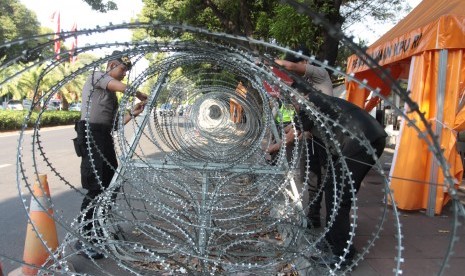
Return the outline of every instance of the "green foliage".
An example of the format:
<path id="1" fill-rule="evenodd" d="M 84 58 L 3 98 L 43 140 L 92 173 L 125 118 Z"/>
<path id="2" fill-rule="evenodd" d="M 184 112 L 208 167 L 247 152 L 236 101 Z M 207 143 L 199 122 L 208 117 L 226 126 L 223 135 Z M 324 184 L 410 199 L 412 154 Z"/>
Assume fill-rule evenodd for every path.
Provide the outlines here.
<path id="1" fill-rule="evenodd" d="M 342 43 L 339 48 L 336 64 L 342 68 L 346 68 L 348 59 L 353 53 L 346 45 L 342 45 Z M 362 40 L 357 43 L 359 47 L 360 47 L 362 48 L 367 47 L 367 41 Z"/>
<path id="2" fill-rule="evenodd" d="M 0 87 L 0 97 L 6 96 L 7 95 L 11 96 L 12 99 L 16 99 L 17 100 L 22 99 L 22 98 L 24 94 L 22 91 L 21 87 L 19 84 L 19 79 L 20 78 L 16 77 L 10 79 L 2 85 Z M 8 67 L 3 70 L 0 71 L 0 83 L 5 81 L 8 78 L 21 70 L 22 70 L 23 66 L 19 64 L 15 64 L 13 65 Z"/>
<path id="3" fill-rule="evenodd" d="M 213 31 L 220 31 L 240 35 L 250 36 L 268 41 L 273 41 L 292 48 L 305 43 L 313 54 L 320 59 L 325 59 L 332 65 L 336 64 L 339 42 L 331 37 L 326 30 L 306 16 L 299 14 L 291 7 L 278 0 L 237 0 L 233 1 L 221 0 L 145 0 L 142 16 L 138 19 L 148 21 L 156 20 L 179 23 L 184 23 L 209 29 Z M 368 20 L 374 21 L 399 20 L 398 16 L 404 14 L 410 7 L 402 0 L 374 0 L 370 1 L 362 0 L 300 0 L 320 14 L 338 29 L 341 30 L 357 21 Z M 166 32 L 159 33 L 148 33 L 149 36 L 155 36 L 174 35 Z"/>
<path id="4" fill-rule="evenodd" d="M 22 37 L 27 38 L 39 34 L 39 23 L 34 12 L 29 10 L 17 0 L 7 0 L 9 1 L 2 0 L 0 3 L 0 45 L 5 44 L 6 42 L 21 38 Z M 7 47 L 0 48 L 0 59 L 10 60 L 12 58 L 22 53 L 23 49 L 31 48 L 37 44 L 36 42 L 29 41 L 21 45 L 14 45 Z M 25 62 L 38 57 L 29 57 Z"/>
<path id="5" fill-rule="evenodd" d="M 100 12 L 104 13 L 111 10 L 117 10 L 117 6 L 115 2 L 111 1 L 107 1 L 105 4 L 103 1 L 104 0 L 82 0 L 85 2 L 90 5 L 92 9 Z"/>
<path id="6" fill-rule="evenodd" d="M 80 112 L 70 111 L 46 111 L 42 113 L 40 122 L 40 126 L 42 127 L 73 124 L 75 121 L 80 119 Z M 17 130 L 21 129 L 28 111 L 20 111 L 0 110 L 0 131 L 13 130 Z M 30 119 L 27 123 L 27 128 L 33 127 L 38 117 L 39 112 L 32 112 Z"/>
<path id="7" fill-rule="evenodd" d="M 66 111 L 70 102 L 80 101 L 81 95 L 81 90 L 86 80 L 87 75 L 81 74 L 74 77 L 64 85 L 60 89 L 58 93 L 62 100 L 63 107 Z M 65 63 L 61 64 L 51 72 L 48 75 L 47 81 L 53 85 L 70 75 L 75 71 L 81 66 L 81 62 L 77 62 L 73 64 L 69 63 Z"/>
<path id="8" fill-rule="evenodd" d="M 274 11 L 274 15 L 272 20 L 270 20 L 269 29 L 269 33 L 270 37 L 274 37 L 277 41 L 292 48 L 295 48 L 304 43 L 309 48 L 311 52 L 316 52 L 321 45 L 322 41 L 318 34 L 318 29 L 307 16 L 298 13 L 291 7 L 287 5 L 277 5 Z"/>
<path id="9" fill-rule="evenodd" d="M 49 93 L 50 89 L 84 65 L 96 58 L 87 54 L 81 54 L 75 63 L 72 64 L 67 62 L 61 63 L 56 67 L 46 74 L 44 78 L 39 79 L 46 65 L 37 66 L 30 68 L 18 76 L 14 76 L 14 74 L 24 69 L 27 64 L 14 64 L 0 71 L 0 82 L 7 80 L 4 84 L 0 86 L 0 97 L 6 96 L 9 98 L 19 100 L 27 98 L 32 100 L 35 94 L 37 102 L 39 96 Z M 58 93 L 63 100 L 63 106 L 65 110 L 68 106 L 68 102 L 76 102 L 81 100 L 81 91 L 87 76 L 85 73 L 72 78 L 64 85 L 60 87 Z"/>

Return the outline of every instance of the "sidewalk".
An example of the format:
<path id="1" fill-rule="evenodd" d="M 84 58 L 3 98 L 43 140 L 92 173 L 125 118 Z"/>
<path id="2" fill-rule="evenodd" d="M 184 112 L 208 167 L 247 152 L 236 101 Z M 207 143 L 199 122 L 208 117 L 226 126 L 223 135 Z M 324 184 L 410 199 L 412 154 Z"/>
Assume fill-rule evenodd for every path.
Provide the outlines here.
<path id="1" fill-rule="evenodd" d="M 447 253 L 450 239 L 453 232 L 454 216 L 449 203 L 443 210 L 441 215 L 429 218 L 424 211 L 405 211 L 399 210 L 399 218 L 401 225 L 401 232 L 403 236 L 402 245 L 404 249 L 401 256 L 404 261 L 401 265 L 402 275 L 438 275 L 443 261 Z M 396 270 L 396 257 L 398 256 L 397 235 L 398 228 L 395 222 L 395 218 L 390 206 L 386 221 L 380 234 L 373 247 L 351 275 L 394 275 Z M 373 240 L 374 226 L 379 223 L 383 214 L 383 186 L 377 174 L 371 171 L 364 181 L 358 194 L 360 209 L 357 234 L 355 244 L 361 251 L 367 240 Z M 465 241 L 464 217 L 459 220 L 463 224 L 458 230 L 456 236 L 458 240 L 448 263 L 449 267 L 444 270 L 444 275 L 465 275 Z M 387 149 L 381 157 L 384 170 L 388 175 L 392 158 L 392 150 Z M 465 194 L 462 190 L 461 196 L 463 199 Z"/>

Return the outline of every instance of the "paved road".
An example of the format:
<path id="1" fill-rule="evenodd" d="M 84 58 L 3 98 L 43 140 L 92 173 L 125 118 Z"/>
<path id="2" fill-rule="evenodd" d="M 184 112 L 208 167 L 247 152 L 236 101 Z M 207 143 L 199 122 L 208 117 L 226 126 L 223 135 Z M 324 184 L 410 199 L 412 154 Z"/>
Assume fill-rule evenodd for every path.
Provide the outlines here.
<path id="1" fill-rule="evenodd" d="M 445 208 L 442 215 L 431 218 L 420 212 L 409 212 L 401 211 L 400 218 L 404 237 L 403 241 L 405 262 L 402 266 L 405 275 L 437 275 L 446 251 L 451 231 L 451 224 L 453 216 L 449 208 Z M 0 142 L 2 146 L 2 153 L 0 157 L 0 188 L 2 192 L 0 196 L 0 256 L 5 255 L 18 259 L 22 259 L 26 225 L 26 216 L 18 195 L 18 190 L 16 186 L 15 156 L 17 151 L 18 135 L 14 134 L 0 134 Z M 74 130 L 70 127 L 52 128 L 41 131 L 41 136 L 44 141 L 43 145 L 48 158 L 57 169 L 72 185 L 79 186 L 79 160 L 74 154 L 70 139 L 74 137 Z M 384 227 L 385 228 L 375 246 L 351 275 L 356 276 L 394 275 L 393 270 L 395 266 L 396 246 L 396 229 L 391 215 Z M 381 182 L 375 174 L 370 174 L 365 181 L 359 194 L 360 214 L 356 239 L 356 243 L 360 249 L 366 244 L 366 240 L 372 240 L 373 226 L 379 222 L 380 208 L 384 205 L 381 201 L 383 197 Z M 81 196 L 66 186 L 49 171 L 41 171 L 48 174 L 55 209 L 67 224 L 76 216 L 79 208 Z M 465 239 L 465 230 L 462 226 L 456 236 L 460 238 L 455 248 L 455 253 L 449 261 L 450 268 L 447 269 L 444 275 L 462 275 L 465 268 L 465 243 L 461 242 Z M 77 271 L 94 275 L 101 275 L 100 270 L 82 257 L 77 255 L 72 261 Z M 23 144 L 27 177 L 33 175 L 30 145 L 30 133 L 27 141 Z M 98 263 L 114 275 L 124 275 L 127 273 L 118 269 L 114 264 L 107 260 L 102 260 Z M 4 262 L 4 272 L 8 273 L 20 265 Z M 385 152 L 383 164 L 388 165 L 392 156 Z M 43 165 L 42 158 L 38 158 L 40 171 L 48 168 Z M 64 230 L 58 227 L 59 241 L 63 239 Z"/>
<path id="2" fill-rule="evenodd" d="M 1 227 L 0 244 L 0 255 L 6 255 L 15 259 L 22 260 L 27 219 L 26 213 L 20 199 L 16 179 L 16 161 L 19 132 L 0 133 L 0 143 L 2 147 L 2 153 L 0 157 L 0 191 L 0 223 Z M 71 140 L 75 136 L 74 129 L 70 126 L 43 129 L 40 133 L 43 146 L 49 160 L 64 177 L 73 185 L 79 187 L 79 164 L 80 160 L 74 153 Z M 37 157 L 38 168 L 41 173 L 46 173 L 48 177 L 52 198 L 57 214 L 62 216 L 66 222 L 75 217 L 79 208 L 81 196 L 66 185 L 55 176 L 45 164 L 42 157 Z M 32 180 L 34 175 L 31 142 L 32 131 L 27 131 L 24 140 L 23 147 L 24 165 L 29 184 Z M 4 262 L 4 272 L 8 272 L 18 267 L 20 264 Z M 58 226 L 59 241 L 63 236 L 65 231 Z M 23 191 L 26 195 L 30 194 L 24 188 L 24 183 L 21 183 Z M 29 205 L 29 195 L 25 203 Z"/>
<path id="3" fill-rule="evenodd" d="M 32 142 L 33 131 L 26 131 L 21 144 L 22 148 L 23 164 L 29 184 L 33 182 L 35 170 L 33 164 L 37 162 L 37 171 L 47 174 L 55 214 L 59 216 L 64 225 L 69 226 L 74 218 L 78 215 L 82 198 L 73 188 L 80 190 L 80 174 L 79 170 L 80 160 L 75 154 L 71 139 L 75 137 L 75 132 L 73 126 L 62 126 L 45 128 L 40 131 L 40 140 L 47 159 L 61 176 L 68 181 L 69 185 L 65 184 L 46 164 L 36 147 L 33 153 Z M 18 131 L 0 133 L 0 143 L 2 147 L 2 152 L 0 156 L 0 199 L 0 261 L 2 256 L 7 256 L 16 260 L 22 260 L 27 221 L 27 215 L 18 190 L 16 167 L 20 135 Z M 20 264 L 3 260 L 3 272 L 7 273 L 19 267 Z M 30 194 L 23 181 L 19 185 L 26 201 L 25 205 L 29 206 Z M 57 222 L 58 240 L 63 241 L 66 231 Z M 129 124 L 125 127 L 127 138 L 132 137 L 133 126 Z M 146 150 L 145 154 L 156 156 L 157 152 Z M 93 274 L 99 274 L 91 269 L 85 272 Z M 145 139 L 141 139 L 140 143 L 150 143 Z M 83 259 L 75 258 L 78 265 Z M 83 268 L 89 265 L 83 264 Z"/>

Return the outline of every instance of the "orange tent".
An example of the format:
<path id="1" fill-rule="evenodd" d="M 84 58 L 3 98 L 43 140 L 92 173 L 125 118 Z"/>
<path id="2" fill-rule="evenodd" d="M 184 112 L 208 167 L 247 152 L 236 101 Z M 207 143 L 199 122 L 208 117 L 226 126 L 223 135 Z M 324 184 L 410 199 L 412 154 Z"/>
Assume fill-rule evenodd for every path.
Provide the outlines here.
<path id="1" fill-rule="evenodd" d="M 449 162 L 451 175 L 461 181 L 463 169 L 460 157 L 455 149 L 457 132 L 465 129 L 465 108 L 458 104 L 465 91 L 465 2 L 461 0 L 423 0 L 415 9 L 393 28 L 367 49 L 367 53 L 383 67 L 389 71 L 393 78 L 408 78 L 408 88 L 411 92 L 410 97 L 419 104 L 420 109 L 431 123 L 443 149 L 445 158 Z M 426 143 L 418 137 L 418 133 L 414 129 L 402 124 L 391 170 L 391 187 L 398 207 L 407 210 L 427 209 L 427 215 L 439 214 L 449 198 L 446 187 L 442 185 L 429 185 L 433 183 L 444 183 L 444 177 Z M 373 88 L 379 88 L 382 95 L 389 95 L 390 87 L 382 82 L 378 76 L 358 57 L 354 55 L 348 58 L 347 74 L 354 74 L 355 78 L 361 80 L 366 79 L 369 86 Z M 360 86 L 355 82 L 348 80 L 346 84 L 348 100 L 364 108 L 368 111 L 378 104 L 379 99 L 374 97 L 367 101 L 370 91 Z M 416 114 L 409 114 L 410 119 L 415 119 Z M 424 126 L 418 123 L 418 127 L 423 130 Z"/>

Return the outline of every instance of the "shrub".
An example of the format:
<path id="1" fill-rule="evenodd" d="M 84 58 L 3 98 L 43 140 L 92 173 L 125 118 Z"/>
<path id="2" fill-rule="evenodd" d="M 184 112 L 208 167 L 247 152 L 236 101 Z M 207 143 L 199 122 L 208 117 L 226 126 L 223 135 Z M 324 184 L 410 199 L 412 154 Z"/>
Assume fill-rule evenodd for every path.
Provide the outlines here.
<path id="1" fill-rule="evenodd" d="M 74 124 L 75 121 L 80 119 L 80 112 L 74 111 L 46 111 L 41 114 L 40 125 L 41 127 L 63 125 L 67 125 Z M 21 129 L 28 111 L 20 111 L 4 110 L 0 110 L 0 131 L 11 130 L 17 130 Z M 39 112 L 33 112 L 27 122 L 27 127 L 30 128 L 34 126 L 39 115 Z"/>

